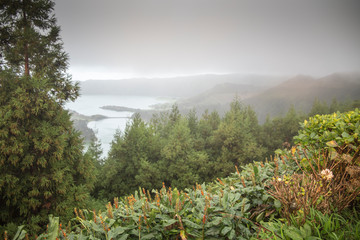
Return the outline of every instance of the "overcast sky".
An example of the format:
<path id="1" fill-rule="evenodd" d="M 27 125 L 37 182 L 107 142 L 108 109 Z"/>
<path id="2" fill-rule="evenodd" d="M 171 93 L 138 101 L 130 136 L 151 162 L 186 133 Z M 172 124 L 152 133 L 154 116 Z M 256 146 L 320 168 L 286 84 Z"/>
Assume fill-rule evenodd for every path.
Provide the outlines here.
<path id="1" fill-rule="evenodd" d="M 65 49 L 70 56 L 70 72 L 75 80 L 98 79 L 115 79 L 133 77 L 160 77 L 209 73 L 303 74 L 324 75 L 340 71 L 360 71 L 360 0 L 203 0 L 56 0 L 55 13 L 62 30 L 61 34 L 64 42 Z"/>

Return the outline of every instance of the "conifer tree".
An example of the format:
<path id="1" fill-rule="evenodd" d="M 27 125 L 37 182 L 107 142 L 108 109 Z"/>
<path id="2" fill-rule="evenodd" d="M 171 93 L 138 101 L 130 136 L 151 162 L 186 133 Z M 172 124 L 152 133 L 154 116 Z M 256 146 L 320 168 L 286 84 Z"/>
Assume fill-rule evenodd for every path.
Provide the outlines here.
<path id="1" fill-rule="evenodd" d="M 220 154 L 218 157 L 218 163 L 215 169 L 224 176 L 225 176 L 233 171 L 235 165 L 243 165 L 250 162 L 262 160 L 261 158 L 266 150 L 257 142 L 257 136 L 260 130 L 254 110 L 250 106 L 246 107 L 238 101 L 236 100 L 231 103 L 231 109 L 226 114 L 218 129 L 216 131 L 214 135 L 214 147 L 221 150 Z"/>
<path id="2" fill-rule="evenodd" d="M 103 192 L 102 196 L 110 200 L 114 197 L 129 194 L 139 188 L 137 187 L 145 187 L 149 189 L 161 186 L 158 170 L 154 167 L 154 163 L 157 161 L 159 153 L 158 145 L 158 141 L 154 133 L 152 128 L 148 127 L 146 123 L 142 120 L 139 114 L 135 114 L 135 115 L 131 122 L 127 124 L 124 134 L 116 134 L 112 143 L 108 158 L 104 165 L 103 169 L 104 173 L 102 179 Z"/>
<path id="3" fill-rule="evenodd" d="M 313 102 L 312 108 L 311 109 L 308 115 L 309 117 L 313 116 L 317 114 L 328 114 L 329 112 L 329 108 L 326 102 L 325 101 L 321 101 L 317 98 L 315 98 Z"/>
<path id="4" fill-rule="evenodd" d="M 102 169 L 105 163 L 105 160 L 103 156 L 103 151 L 101 147 L 101 143 L 99 139 L 95 136 L 93 139 L 91 139 L 90 145 L 89 145 L 85 154 L 85 157 L 89 159 L 94 167 L 94 171 L 92 171 L 92 173 L 96 180 L 94 183 L 94 186 L 91 192 L 91 196 L 95 198 L 99 198 L 99 194 L 101 190 L 102 175 Z"/>
<path id="5" fill-rule="evenodd" d="M 92 185 L 92 163 L 82 154 L 82 141 L 79 134 L 73 129 L 68 112 L 63 109 L 63 105 L 66 101 L 75 99 L 78 95 L 78 86 L 73 84 L 70 77 L 66 72 L 68 65 L 68 56 L 63 50 L 63 46 L 59 35 L 60 29 L 56 24 L 56 20 L 53 14 L 54 4 L 51 0 L 1 0 L 0 6 L 0 105 L 0 225 L 11 223 L 19 224 L 24 223 L 33 223 L 33 231 L 37 231 L 42 224 L 47 221 L 47 215 L 51 213 L 69 219 L 74 206 L 78 206 L 84 202 Z"/>
<path id="6" fill-rule="evenodd" d="M 193 141 L 187 122 L 184 118 L 180 118 L 174 125 L 169 134 L 169 137 L 166 142 L 161 151 L 161 159 L 159 162 L 159 168 L 163 176 L 165 184 L 182 189 L 189 187 L 200 180 L 197 171 L 198 170 L 197 166 L 195 167 L 192 157 L 193 153 L 194 155 Z"/>

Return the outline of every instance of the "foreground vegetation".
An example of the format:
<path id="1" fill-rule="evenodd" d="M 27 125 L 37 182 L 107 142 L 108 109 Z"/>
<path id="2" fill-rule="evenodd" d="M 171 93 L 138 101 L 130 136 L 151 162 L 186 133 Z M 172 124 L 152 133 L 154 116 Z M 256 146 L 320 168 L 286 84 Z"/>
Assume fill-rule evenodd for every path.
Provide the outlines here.
<path id="1" fill-rule="evenodd" d="M 295 138 L 297 145 L 288 150 L 278 150 L 275 158 L 266 162 L 255 162 L 248 164 L 229 176 L 207 184 L 197 184 L 191 188 L 180 190 L 163 185 L 160 189 L 151 191 L 141 188 L 129 196 L 114 199 L 113 203 L 107 203 L 105 212 L 75 209 L 76 216 L 69 226 L 60 225 L 58 218 L 50 217 L 49 230 L 37 239 L 56 237 L 63 239 L 267 239 L 360 239 L 359 228 L 360 159 L 360 146 L 358 140 L 360 129 L 360 110 L 350 112 L 327 115 L 317 115 L 304 122 L 299 133 Z M 23 239 L 26 235 L 24 230 L 18 238 Z"/>

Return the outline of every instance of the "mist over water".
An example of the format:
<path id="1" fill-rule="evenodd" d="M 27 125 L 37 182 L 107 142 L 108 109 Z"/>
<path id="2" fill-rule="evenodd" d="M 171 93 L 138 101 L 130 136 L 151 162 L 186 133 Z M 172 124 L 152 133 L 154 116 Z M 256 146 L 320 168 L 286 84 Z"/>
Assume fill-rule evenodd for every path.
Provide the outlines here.
<path id="1" fill-rule="evenodd" d="M 166 99 L 162 98 L 143 96 L 121 95 L 82 95 L 74 102 L 66 103 L 65 108 L 75 111 L 83 115 L 90 116 L 99 114 L 110 118 L 107 118 L 102 120 L 89 122 L 87 126 L 93 130 L 101 143 L 103 151 L 103 156 L 107 156 L 108 152 L 110 149 L 111 142 L 117 129 L 124 133 L 126 125 L 133 113 L 131 112 L 118 112 L 99 108 L 108 105 L 112 105 L 138 109 L 151 109 L 151 106 L 155 104 L 168 102 Z"/>

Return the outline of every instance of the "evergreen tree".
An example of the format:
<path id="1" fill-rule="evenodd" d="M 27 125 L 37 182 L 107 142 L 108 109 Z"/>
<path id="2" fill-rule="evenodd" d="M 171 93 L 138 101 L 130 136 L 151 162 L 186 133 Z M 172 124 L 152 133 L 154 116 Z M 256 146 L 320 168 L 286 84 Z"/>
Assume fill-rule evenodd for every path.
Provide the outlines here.
<path id="1" fill-rule="evenodd" d="M 268 117 L 262 127 L 262 131 L 260 139 L 260 142 L 267 150 L 264 157 L 268 157 L 273 154 L 276 149 L 290 148 L 289 147 L 294 144 L 293 138 L 297 133 L 300 127 L 300 122 L 302 122 L 305 118 L 304 114 L 296 112 L 294 105 L 291 105 L 286 115 L 277 117 L 272 120 Z"/>
<path id="2" fill-rule="evenodd" d="M 256 160 L 260 161 L 265 151 L 265 149 L 258 143 L 257 136 L 259 135 L 260 129 L 258 124 L 256 115 L 252 108 L 243 106 L 239 101 L 232 102 L 230 111 L 226 113 L 224 120 L 221 123 L 214 136 L 214 143 L 216 148 L 221 149 L 220 155 L 217 158 L 217 164 L 215 168 L 217 172 L 223 176 L 225 176 L 233 171 L 235 165 L 242 165 Z"/>
<path id="3" fill-rule="evenodd" d="M 162 175 L 164 179 L 165 184 L 182 189 L 189 187 L 193 185 L 200 180 L 197 171 L 197 166 L 194 165 L 191 157 L 194 153 L 193 142 L 189 128 L 186 120 L 182 118 L 176 122 L 176 123 L 170 131 L 169 136 L 163 147 L 161 151 L 161 159 L 158 164 Z"/>
<path id="4" fill-rule="evenodd" d="M 340 105 L 336 98 L 333 98 L 329 108 L 329 113 L 333 113 L 340 110 Z"/>
<path id="5" fill-rule="evenodd" d="M 316 97 L 313 103 L 312 107 L 308 115 L 309 117 L 313 116 L 317 114 L 328 114 L 329 112 L 329 108 L 326 102 L 324 101 L 322 102 L 317 98 Z"/>
<path id="6" fill-rule="evenodd" d="M 215 161 L 220 154 L 221 148 L 216 146 L 216 144 L 214 144 L 214 135 L 220 124 L 221 120 L 219 115 L 218 112 L 214 111 L 210 113 L 206 110 L 199 121 L 198 128 L 198 142 L 202 141 L 201 142 L 201 146 L 199 143 L 200 146 L 196 148 L 199 151 L 205 151 L 207 156 L 208 156 L 208 160 L 207 164 L 209 168 L 213 169 Z M 212 172 L 212 179 L 215 175 L 214 172 L 213 174 Z"/>
<path id="7" fill-rule="evenodd" d="M 104 166 L 103 195 L 106 198 L 110 200 L 114 197 L 124 195 L 132 192 L 136 190 L 140 187 L 154 188 L 156 186 L 160 187 L 161 183 L 157 169 L 152 166 L 157 161 L 160 151 L 158 148 L 158 142 L 152 128 L 148 127 L 142 120 L 139 114 L 136 114 L 131 123 L 128 124 L 123 135 L 117 134 L 112 144 L 109 156 Z M 147 175 L 141 175 L 145 173 Z"/>
<path id="8" fill-rule="evenodd" d="M 93 197 L 97 198 L 99 197 L 99 193 L 101 189 L 101 183 L 103 179 L 102 170 L 105 160 L 103 156 L 102 157 L 103 152 L 100 141 L 95 135 L 95 138 L 91 139 L 90 145 L 89 146 L 86 152 L 85 157 L 87 157 L 94 167 L 94 169 L 92 172 L 93 175 L 96 180 L 94 184 L 94 188 L 92 189 L 91 194 Z"/>
<path id="9" fill-rule="evenodd" d="M 86 153 L 92 160 L 96 168 L 101 168 L 102 164 L 103 166 L 105 162 L 105 160 L 103 157 L 103 151 L 101 147 L 101 143 L 99 139 L 95 136 L 92 140 L 91 138 L 90 144 L 86 152 Z"/>
<path id="10" fill-rule="evenodd" d="M 196 111 L 197 110 L 193 109 L 191 110 L 190 110 L 187 116 L 188 124 L 188 126 L 192 135 L 195 136 L 197 135 L 198 131 L 198 119 L 196 115 Z"/>
<path id="11" fill-rule="evenodd" d="M 68 219 L 72 218 L 72 208 L 83 204 L 93 183 L 92 164 L 82 153 L 82 141 L 79 134 L 73 129 L 68 112 L 63 109 L 63 105 L 66 101 L 75 99 L 78 95 L 78 86 L 72 84 L 70 76 L 66 73 L 68 56 L 63 50 L 58 27 L 53 13 L 54 3 L 48 0 L 1 0 L 0 5 L 0 53 L 0 175 L 0 226 L 11 222 L 16 224 L 27 223 L 33 223 L 33 231 L 37 231 L 41 225 L 47 222 L 47 215 L 51 213 Z"/>

